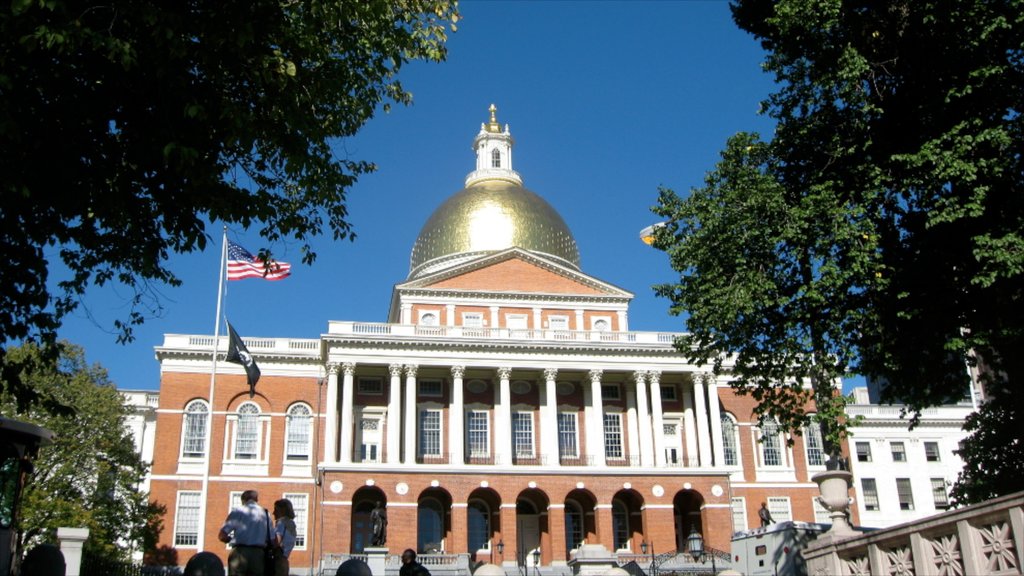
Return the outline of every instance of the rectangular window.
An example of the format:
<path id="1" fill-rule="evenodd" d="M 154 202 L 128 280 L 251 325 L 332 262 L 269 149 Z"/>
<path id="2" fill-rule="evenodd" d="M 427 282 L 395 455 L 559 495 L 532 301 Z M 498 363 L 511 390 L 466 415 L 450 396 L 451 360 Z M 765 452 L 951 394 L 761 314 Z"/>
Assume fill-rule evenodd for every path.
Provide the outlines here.
<path id="1" fill-rule="evenodd" d="M 620 390 L 618 384 L 602 384 L 601 387 L 602 400 L 617 400 L 621 399 Z"/>
<path id="2" fill-rule="evenodd" d="M 823 439 L 820 424 L 814 419 L 804 430 L 804 434 L 808 463 L 809 466 L 825 466 L 825 457 L 823 449 Z"/>
<path id="3" fill-rule="evenodd" d="M 287 417 L 286 446 L 286 461 L 303 461 L 308 460 L 310 455 L 312 419 L 309 408 L 303 405 L 296 405 L 290 409 Z"/>
<path id="4" fill-rule="evenodd" d="M 198 545 L 198 536 L 201 499 L 201 491 L 179 491 L 177 495 L 177 502 L 175 516 L 175 531 L 174 542 L 175 546 L 194 547 Z"/>
<path id="5" fill-rule="evenodd" d="M 829 524 L 832 522 L 829 511 L 822 506 L 815 496 L 812 500 L 812 506 L 814 513 L 815 523 L 824 524 Z"/>
<path id="6" fill-rule="evenodd" d="M 926 460 L 929 462 L 939 462 L 940 458 L 939 447 L 937 442 L 925 442 L 924 445 Z"/>
<path id="7" fill-rule="evenodd" d="M 903 442 L 890 442 L 892 457 L 893 462 L 906 462 L 906 456 L 905 447 Z"/>
<path id="8" fill-rule="evenodd" d="M 357 387 L 359 394 L 372 395 L 381 395 L 383 392 L 383 382 L 382 378 L 374 377 L 359 377 Z"/>
<path id="9" fill-rule="evenodd" d="M 741 497 L 734 497 L 731 499 L 733 523 L 733 531 L 738 532 L 747 530 L 747 519 L 745 503 L 745 498 Z"/>
<path id="10" fill-rule="evenodd" d="M 198 401 L 194 401 L 186 408 L 184 428 L 184 434 L 182 456 L 184 458 L 203 458 L 205 455 L 205 447 L 207 414 L 205 405 Z"/>
<path id="11" fill-rule="evenodd" d="M 306 544 L 308 509 L 308 494 L 302 493 L 286 493 L 282 496 L 291 502 L 295 513 L 296 537 L 295 548 L 300 549 L 306 549 Z"/>
<path id="12" fill-rule="evenodd" d="M 675 385 L 661 385 L 660 388 L 661 398 L 663 402 L 673 402 L 677 401 L 677 389 Z"/>
<path id="13" fill-rule="evenodd" d="M 782 457 L 780 437 L 777 424 L 770 421 L 764 424 L 761 429 L 761 436 L 760 440 L 762 455 L 762 466 L 780 466 L 783 464 Z"/>
<path id="14" fill-rule="evenodd" d="M 569 412 L 562 412 L 558 414 L 559 454 L 561 458 L 578 458 L 579 456 L 577 429 L 577 413 Z"/>
<path id="15" fill-rule="evenodd" d="M 897 478 L 896 481 L 897 493 L 901 510 L 914 510 L 914 504 L 910 478 Z"/>
<path id="16" fill-rule="evenodd" d="M 511 330 L 526 330 L 528 326 L 528 316 L 525 314 L 506 314 L 506 327 Z"/>
<path id="17" fill-rule="evenodd" d="M 419 395 L 427 397 L 442 397 L 442 380 L 436 379 L 422 379 L 418 381 Z"/>
<path id="18" fill-rule="evenodd" d="M 515 456 L 521 458 L 532 458 L 534 454 L 533 421 L 533 414 L 530 412 L 517 412 L 513 414 L 513 436 Z"/>
<path id="19" fill-rule="evenodd" d="M 489 428 L 488 413 L 485 411 L 469 411 L 467 421 L 467 446 L 469 457 L 485 457 L 489 455 Z"/>
<path id="20" fill-rule="evenodd" d="M 936 510 L 945 510 L 949 508 L 949 500 L 946 488 L 946 481 L 942 478 L 932 478 L 930 479 L 934 502 Z"/>
<path id="21" fill-rule="evenodd" d="M 420 412 L 419 440 L 420 454 L 423 456 L 441 456 L 441 412 L 438 410 L 424 410 Z"/>
<path id="22" fill-rule="evenodd" d="M 861 485 L 862 496 L 865 510 L 870 511 L 875 511 L 879 510 L 879 504 L 876 480 L 872 478 L 862 478 Z"/>
<path id="23" fill-rule="evenodd" d="M 483 314 L 479 312 L 465 312 L 462 314 L 463 326 L 478 328 L 483 327 Z"/>
<path id="24" fill-rule="evenodd" d="M 549 316 L 548 319 L 548 325 L 551 330 L 568 330 L 568 316 Z"/>
<path id="25" fill-rule="evenodd" d="M 867 442 L 856 442 L 856 446 L 857 460 L 860 462 L 872 462 L 871 449 L 870 444 Z"/>
<path id="26" fill-rule="evenodd" d="M 767 505 L 773 520 L 777 523 L 792 521 L 791 505 L 789 497 L 767 497 Z"/>
<path id="27" fill-rule="evenodd" d="M 620 459 L 624 458 L 622 436 L 621 413 L 606 413 L 604 416 L 604 426 L 605 456 L 609 459 Z"/>
<path id="28" fill-rule="evenodd" d="M 360 454 L 361 462 L 378 462 L 378 445 L 375 443 L 362 443 L 360 450 Z"/>

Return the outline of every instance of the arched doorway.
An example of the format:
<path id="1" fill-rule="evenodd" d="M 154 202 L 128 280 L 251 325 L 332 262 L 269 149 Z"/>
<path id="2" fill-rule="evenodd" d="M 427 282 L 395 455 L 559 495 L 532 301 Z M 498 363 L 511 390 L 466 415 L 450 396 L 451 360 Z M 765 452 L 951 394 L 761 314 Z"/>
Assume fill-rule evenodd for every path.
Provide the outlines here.
<path id="1" fill-rule="evenodd" d="M 373 541 L 373 530 L 369 515 L 378 501 L 386 506 L 387 500 L 383 491 L 375 487 L 362 487 L 353 494 L 350 536 L 350 552 L 356 554 L 364 552 L 365 548 L 371 546 Z"/>
<path id="2" fill-rule="evenodd" d="M 624 550 L 635 552 L 639 550 L 638 545 L 644 538 L 643 506 L 644 502 L 642 496 L 633 489 L 617 491 L 612 500 L 612 522 L 613 544 L 616 550 Z"/>
<path id="3" fill-rule="evenodd" d="M 446 548 L 446 541 L 451 530 L 450 516 L 451 504 L 451 498 L 447 491 L 439 488 L 431 488 L 424 491 L 418 499 L 417 514 L 417 552 L 427 554 L 434 554 L 443 552 Z"/>
<path id="4" fill-rule="evenodd" d="M 549 502 L 545 494 L 537 490 L 530 490 L 520 493 L 516 504 L 517 548 L 517 565 L 531 568 L 542 563 L 542 559 L 540 556 L 543 552 L 541 545 L 543 535 L 548 533 L 547 511 Z"/>
<path id="5" fill-rule="evenodd" d="M 497 565 L 502 561 L 497 549 L 498 540 L 494 537 L 500 530 L 500 520 L 501 500 L 499 496 L 493 489 L 485 488 L 479 488 L 471 492 L 467 500 L 467 550 L 472 560 L 476 562 L 486 562 Z"/>
<path id="6" fill-rule="evenodd" d="M 686 549 L 686 539 L 693 530 L 704 535 L 702 516 L 704 504 L 704 498 L 699 492 L 692 490 L 682 490 L 677 493 L 673 501 L 674 507 L 675 532 L 676 540 L 676 549 L 682 551 Z"/>
<path id="7" fill-rule="evenodd" d="M 564 515 L 566 560 L 570 559 L 573 554 L 585 540 L 596 541 L 596 519 L 595 515 L 596 499 L 588 490 L 577 489 L 570 492 L 566 497 L 564 504 Z"/>

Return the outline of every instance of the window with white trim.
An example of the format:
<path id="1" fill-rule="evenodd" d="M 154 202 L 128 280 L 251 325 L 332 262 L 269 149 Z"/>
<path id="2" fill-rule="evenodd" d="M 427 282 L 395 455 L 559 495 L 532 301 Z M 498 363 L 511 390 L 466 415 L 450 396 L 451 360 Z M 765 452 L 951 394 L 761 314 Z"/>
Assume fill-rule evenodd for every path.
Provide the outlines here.
<path id="1" fill-rule="evenodd" d="M 306 542 L 308 518 L 308 504 L 309 496 L 305 493 L 284 493 L 283 498 L 288 499 L 292 504 L 295 515 L 294 521 L 296 526 L 296 534 L 295 549 L 306 549 Z"/>
<path id="2" fill-rule="evenodd" d="M 489 412 L 481 410 L 473 410 L 468 412 L 466 422 L 467 444 L 468 456 L 477 458 L 489 456 Z"/>
<path id="3" fill-rule="evenodd" d="M 296 404 L 288 409 L 286 427 L 286 461 L 307 461 L 310 457 L 312 418 L 311 409 L 306 404 Z"/>
<path id="4" fill-rule="evenodd" d="M 506 327 L 511 330 L 526 330 L 528 327 L 528 316 L 525 314 L 506 314 L 505 321 L 506 319 Z"/>
<path id="5" fill-rule="evenodd" d="M 744 497 L 732 497 L 731 501 L 733 524 L 733 531 L 738 532 L 747 530 L 748 526 L 745 499 Z"/>
<path id="6" fill-rule="evenodd" d="M 441 449 L 441 426 L 442 415 L 441 410 L 431 409 L 422 409 L 419 415 L 419 450 L 421 456 L 439 456 L 442 454 Z"/>
<path id="7" fill-rule="evenodd" d="M 822 506 L 817 497 L 812 497 L 812 506 L 814 513 L 815 523 L 826 524 L 831 524 L 832 522 L 830 512 Z"/>
<path id="8" fill-rule="evenodd" d="M 601 384 L 601 388 L 602 400 L 621 400 L 621 391 L 618 384 L 612 383 L 614 384 Z"/>
<path id="9" fill-rule="evenodd" d="M 471 554 L 481 550 L 488 550 L 490 547 L 490 539 L 491 535 L 490 522 L 491 515 L 489 506 L 483 501 L 474 499 L 469 501 L 467 508 L 467 535 L 468 549 Z"/>
<path id="10" fill-rule="evenodd" d="M 622 413 L 604 413 L 604 433 L 605 455 L 607 459 L 624 459 L 622 431 Z"/>
<path id="11" fill-rule="evenodd" d="M 548 325 L 549 329 L 554 330 L 568 330 L 569 322 L 569 316 L 554 315 L 548 317 Z"/>
<path id="12" fill-rule="evenodd" d="M 944 478 L 931 478 L 930 481 L 934 504 L 936 510 L 944 510 L 948 509 L 950 505 L 949 498 L 946 487 L 946 482 Z"/>
<path id="13" fill-rule="evenodd" d="M 559 412 L 558 417 L 558 430 L 559 452 L 560 458 L 579 458 L 579 448 L 577 426 L 578 413 L 574 412 Z"/>
<path id="14" fill-rule="evenodd" d="M 437 326 L 439 323 L 439 315 L 437 311 L 420 311 L 419 316 L 419 324 L 423 326 Z"/>
<path id="15" fill-rule="evenodd" d="M 720 422 L 722 434 L 723 450 L 723 464 L 727 466 L 739 466 L 739 458 L 738 433 L 736 421 L 731 415 L 725 412 L 720 412 Z"/>
<path id="16" fill-rule="evenodd" d="M 491 156 L 492 156 L 491 161 L 492 168 L 501 168 L 501 152 L 497 149 L 493 149 Z"/>
<path id="17" fill-rule="evenodd" d="M 174 531 L 174 545 L 184 547 L 198 547 L 199 518 L 201 509 L 201 491 L 178 491 L 177 496 Z"/>
<path id="18" fill-rule="evenodd" d="M 855 444 L 857 457 L 857 461 L 862 462 L 871 462 L 872 460 L 871 447 L 869 442 L 856 442 Z"/>
<path id="19" fill-rule="evenodd" d="M 914 510 L 914 502 L 910 478 L 897 478 L 896 481 L 897 495 L 901 510 Z"/>
<path id="20" fill-rule="evenodd" d="M 564 509 L 565 529 L 565 538 L 567 546 L 570 550 L 576 550 L 582 545 L 584 537 L 584 516 L 582 508 L 578 503 L 572 500 L 566 500 Z"/>
<path id="21" fill-rule="evenodd" d="M 477 328 L 483 327 L 483 313 L 479 312 L 464 312 L 462 315 L 462 322 L 463 326 Z"/>
<path id="22" fill-rule="evenodd" d="M 629 517 L 626 507 L 622 501 L 615 499 L 612 503 L 612 522 L 613 544 L 615 550 L 623 550 L 629 548 Z"/>
<path id="23" fill-rule="evenodd" d="M 513 413 L 513 440 L 515 456 L 519 458 L 532 458 L 534 453 L 533 415 L 532 412 L 521 411 Z"/>
<path id="24" fill-rule="evenodd" d="M 879 510 L 879 504 L 877 486 L 876 480 L 872 478 L 861 478 L 861 484 L 862 500 L 866 511 L 875 511 Z"/>
<path id="25" fill-rule="evenodd" d="M 357 390 L 360 395 L 383 395 L 383 379 L 379 377 L 360 377 L 358 379 Z"/>
<path id="26" fill-rule="evenodd" d="M 808 465 L 814 467 L 821 467 L 825 466 L 825 456 L 823 446 L 823 438 L 820 424 L 817 420 L 816 416 L 812 416 L 812 419 L 808 426 L 804 427 L 803 432 Z"/>
<path id="27" fill-rule="evenodd" d="M 672 384 L 662 384 L 660 387 L 661 398 L 663 402 L 673 402 L 677 401 L 677 389 L 676 385 Z"/>
<path id="28" fill-rule="evenodd" d="M 778 424 L 773 420 L 765 420 L 760 428 L 760 437 L 759 441 L 761 454 L 761 462 L 762 466 L 783 466 L 782 444 Z"/>
<path id="29" fill-rule="evenodd" d="M 610 318 L 604 317 L 597 317 L 592 319 L 592 330 L 599 332 L 606 332 L 610 330 L 611 323 Z"/>
<path id="30" fill-rule="evenodd" d="M 790 497 L 767 497 L 767 506 L 773 520 L 777 523 L 792 521 L 792 516 Z"/>
<path id="31" fill-rule="evenodd" d="M 182 450 L 181 457 L 189 459 L 201 459 L 205 457 L 207 426 L 209 419 L 209 410 L 206 402 L 202 400 L 193 400 L 186 406 L 184 415 L 183 428 Z"/>
<path id="32" fill-rule="evenodd" d="M 927 462 L 940 462 L 940 457 L 939 446 L 938 442 L 924 442 L 924 449 Z"/>
<path id="33" fill-rule="evenodd" d="M 418 389 L 419 396 L 430 397 L 441 397 L 443 393 L 443 381 L 439 379 L 421 379 L 417 381 Z"/>
<path id="34" fill-rule="evenodd" d="M 260 421 L 260 409 L 255 403 L 245 402 L 237 409 L 237 419 L 235 427 L 234 460 L 258 460 L 260 453 L 260 434 L 261 430 Z"/>
<path id="35" fill-rule="evenodd" d="M 890 443 L 892 458 L 893 462 L 907 462 L 906 454 L 904 442 L 894 442 L 896 441 Z"/>

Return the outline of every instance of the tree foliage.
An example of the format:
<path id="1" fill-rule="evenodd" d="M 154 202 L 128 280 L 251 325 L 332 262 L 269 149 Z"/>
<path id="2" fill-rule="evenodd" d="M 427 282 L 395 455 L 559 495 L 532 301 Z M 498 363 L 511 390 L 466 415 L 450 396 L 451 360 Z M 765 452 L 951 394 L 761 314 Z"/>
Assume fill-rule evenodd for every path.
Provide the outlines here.
<path id="1" fill-rule="evenodd" d="M 37 404 L 26 411 L 20 410 L 11 392 L 0 392 L 0 411 L 4 416 L 37 424 L 55 433 L 53 445 L 41 448 L 24 488 L 18 533 L 19 545 L 23 551 L 43 541 L 55 541 L 57 527 L 87 527 L 91 533 L 85 545 L 90 551 L 104 556 L 126 558 L 131 548 L 140 549 L 155 544 L 163 511 L 161 506 L 149 503 L 148 494 L 138 490 L 147 470 L 125 425 L 125 419 L 130 413 L 121 395 L 109 381 L 105 370 L 97 365 L 87 366 L 82 348 L 61 341 L 56 361 L 33 343 L 10 349 L 9 354 L 32 368 L 21 375 L 22 381 L 42 397 L 53 398 L 57 404 L 70 407 L 71 411 L 54 411 Z"/>
<path id="2" fill-rule="evenodd" d="M 1024 377 L 1024 213 L 1024 7 L 1022 0 L 969 0 L 965 1 L 735 0 L 732 5 L 736 24 L 759 39 L 767 54 L 764 68 L 775 75 L 779 87 L 762 105 L 778 126 L 768 143 L 742 134 L 731 142 L 706 187 L 683 200 L 665 191 L 656 211 L 669 219 L 660 239 L 681 275 L 680 283 L 662 288 L 676 311 L 690 312 L 694 339 L 709 338 L 699 353 L 718 342 L 735 344 L 751 360 L 737 367 L 762 390 L 789 363 L 800 376 L 827 358 L 823 374 L 857 373 L 886 382 L 887 400 L 904 402 L 910 411 L 963 398 L 968 386 L 968 365 L 980 365 L 993 415 L 977 416 L 974 441 L 990 438 L 1011 439 L 1019 448 L 1020 404 L 1008 391 Z M 960 482 L 977 482 L 1003 474 L 1020 475 L 1023 460 L 971 461 L 971 455 L 1001 448 L 987 445 L 964 453 L 980 472 Z M 722 210 L 745 212 L 736 224 L 768 229 L 753 233 L 745 228 L 719 229 L 719 235 L 693 233 L 723 219 Z M 805 269 L 779 267 L 793 257 L 794 243 L 809 255 Z M 789 284 L 749 273 L 758 264 L 788 277 Z M 769 192 L 783 198 L 776 213 L 759 212 Z M 737 301 L 698 294 L 697 290 L 738 293 Z M 956 491 L 967 499 L 1003 491 L 994 484 L 991 491 Z M 742 166 L 757 166 L 758 179 L 743 180 Z M 698 272 L 720 266 L 719 275 L 695 280 Z M 736 323 L 734 310 L 741 309 L 750 321 Z M 1003 433 L 981 434 L 981 428 L 1000 427 Z M 752 159 L 745 146 L 762 153 Z M 805 330 L 796 339 L 787 329 Z M 720 205 L 701 198 L 710 194 Z"/>
<path id="3" fill-rule="evenodd" d="M 412 100 L 395 75 L 412 60 L 443 61 L 448 25 L 453 31 L 458 17 L 454 0 L 342 1 L 338 2 L 259 0 L 215 2 L 72 2 L 65 0 L 13 0 L 0 7 L 0 168 L 0 251 L 6 256 L 0 277 L 0 343 L 37 335 L 51 340 L 63 316 L 77 306 L 87 286 L 120 282 L 131 289 L 130 311 L 114 324 L 122 340 L 132 338 L 132 329 L 160 304 L 153 287 L 181 283 L 167 264 L 168 255 L 204 249 L 208 241 L 207 222 L 255 226 L 269 243 L 290 239 L 300 242 L 304 263 L 316 259 L 309 239 L 325 232 L 339 239 L 353 236 L 346 207 L 346 192 L 359 176 L 375 169 L 371 162 L 336 155 L 335 140 L 354 135 L 380 107 Z M 59 259 L 71 271 L 68 277 L 50 279 L 52 261 Z"/>

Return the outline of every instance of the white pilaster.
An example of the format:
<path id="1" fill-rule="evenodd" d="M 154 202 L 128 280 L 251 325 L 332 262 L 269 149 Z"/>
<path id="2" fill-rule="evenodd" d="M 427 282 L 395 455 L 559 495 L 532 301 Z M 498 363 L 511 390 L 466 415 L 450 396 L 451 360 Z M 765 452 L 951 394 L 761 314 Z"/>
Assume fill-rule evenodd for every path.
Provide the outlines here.
<path id="1" fill-rule="evenodd" d="M 560 466 L 558 431 L 558 408 L 556 390 L 557 368 L 546 368 L 544 372 L 545 382 L 541 428 L 541 445 L 542 457 L 547 466 Z"/>
<path id="2" fill-rule="evenodd" d="M 664 422 L 662 405 L 661 401 L 660 380 L 661 373 L 656 371 L 652 371 L 648 373 L 650 395 L 654 460 L 656 467 L 664 467 L 666 464 L 664 434 Z"/>
<path id="3" fill-rule="evenodd" d="M 416 381 L 417 365 L 405 365 L 404 370 L 406 375 L 405 388 L 404 419 L 405 424 L 403 464 L 416 464 L 416 451 L 417 429 L 416 421 L 417 415 L 417 406 L 416 402 L 417 388 Z"/>
<path id="4" fill-rule="evenodd" d="M 705 377 L 696 378 L 693 384 L 694 392 L 694 400 L 697 423 L 697 437 L 699 449 L 699 464 L 702 466 L 711 466 L 711 461 L 710 455 L 711 449 L 710 429 L 708 419 L 708 411 L 705 396 Z"/>
<path id="5" fill-rule="evenodd" d="M 451 456 L 450 465 L 461 466 L 465 464 L 464 451 L 464 392 L 463 379 L 465 370 L 464 366 L 452 366 L 451 370 L 452 376 L 452 386 L 451 403 L 449 413 L 449 444 Z"/>
<path id="6" fill-rule="evenodd" d="M 637 413 L 637 417 L 639 433 L 640 459 L 641 466 L 648 467 L 654 465 L 654 456 L 653 439 L 646 384 L 646 372 L 640 371 L 636 371 L 634 375 L 636 393 Z"/>
<path id="7" fill-rule="evenodd" d="M 454 304 L 449 304 L 444 308 L 446 308 L 445 323 L 446 326 L 455 326 L 455 312 L 456 308 Z"/>
<path id="8" fill-rule="evenodd" d="M 623 310 L 617 311 L 619 331 L 628 331 L 628 318 L 627 311 Z"/>
<path id="9" fill-rule="evenodd" d="M 494 436 L 495 440 L 494 455 L 495 464 L 503 465 L 511 463 L 511 417 L 510 380 L 511 368 L 504 367 L 498 369 L 499 385 L 497 392 Z"/>
<path id="10" fill-rule="evenodd" d="M 634 387 L 629 382 L 624 383 L 626 398 L 626 426 L 628 431 L 627 438 L 627 443 L 628 455 L 633 461 L 638 463 L 638 457 L 640 453 L 639 437 L 640 433 L 637 404 L 637 395 L 635 386 Z"/>
<path id="11" fill-rule="evenodd" d="M 544 328 L 542 325 L 542 309 L 538 307 L 532 308 L 533 320 L 532 328 L 535 330 L 540 330 Z"/>
<path id="12" fill-rule="evenodd" d="M 686 467 L 693 467 L 698 466 L 699 461 L 698 456 L 698 449 L 692 390 L 692 386 L 687 386 L 683 385 L 683 392 L 684 422 L 684 428 L 686 452 Z"/>
<path id="13" fill-rule="evenodd" d="M 581 309 L 576 309 L 575 312 L 575 330 L 586 330 L 587 328 L 584 323 L 584 311 Z"/>
<path id="14" fill-rule="evenodd" d="M 723 457 L 724 447 L 722 435 L 721 420 L 721 413 L 718 392 L 718 384 L 714 377 L 709 377 L 707 385 L 708 386 L 709 423 L 711 430 L 711 434 L 713 449 L 713 466 L 719 466 L 724 465 Z"/>
<path id="15" fill-rule="evenodd" d="M 344 464 L 348 464 L 352 462 L 353 435 L 354 428 L 353 423 L 353 395 L 355 363 L 345 363 L 342 365 L 343 375 L 341 419 L 340 444 L 340 462 Z"/>
<path id="16" fill-rule="evenodd" d="M 499 310 L 499 306 L 492 306 L 489 308 L 490 312 L 489 328 L 493 329 L 497 329 L 500 327 Z"/>
<path id="17" fill-rule="evenodd" d="M 594 369 L 589 371 L 590 383 L 590 401 L 588 405 L 590 412 L 588 416 L 587 444 L 587 451 L 590 456 L 590 464 L 602 467 L 606 465 L 604 440 L 603 397 L 601 386 L 601 381 L 603 374 L 602 369 Z"/>
<path id="18" fill-rule="evenodd" d="M 412 305 L 408 303 L 402 303 L 400 307 L 400 323 L 405 325 L 412 324 Z"/>
<path id="19" fill-rule="evenodd" d="M 387 464 L 396 464 L 400 463 L 401 415 L 401 377 L 402 367 L 398 364 L 390 364 L 389 369 L 390 376 L 388 409 L 387 414 Z"/>
<path id="20" fill-rule="evenodd" d="M 337 437 L 338 427 L 338 377 L 339 365 L 336 363 L 328 363 L 327 367 L 328 377 L 328 383 L 326 404 L 325 441 L 325 462 L 331 464 L 337 463 L 338 445 Z"/>

